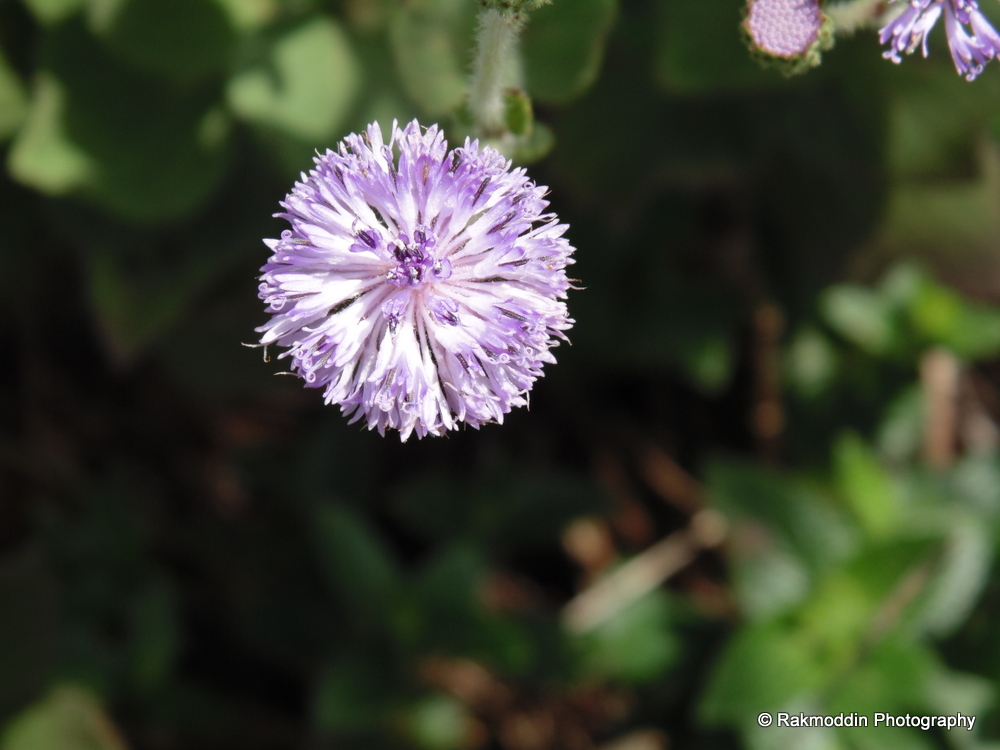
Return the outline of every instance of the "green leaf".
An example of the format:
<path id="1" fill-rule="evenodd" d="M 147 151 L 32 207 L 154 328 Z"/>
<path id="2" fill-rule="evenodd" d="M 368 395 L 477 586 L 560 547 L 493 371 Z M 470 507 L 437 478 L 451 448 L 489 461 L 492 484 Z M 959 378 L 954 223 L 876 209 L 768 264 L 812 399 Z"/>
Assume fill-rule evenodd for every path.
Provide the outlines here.
<path id="1" fill-rule="evenodd" d="M 485 610 L 479 596 L 482 584 L 488 572 L 482 553 L 472 545 L 460 543 L 448 547 L 429 561 L 413 580 L 411 588 L 413 605 L 418 609 L 421 627 L 419 648 L 432 652 L 440 651 L 461 654 L 483 659 L 511 670 L 520 671 L 530 664 L 534 655 L 533 646 L 518 627 Z"/>
<path id="2" fill-rule="evenodd" d="M 800 559 L 789 551 L 786 544 L 768 537 L 757 530 L 753 530 L 762 538 L 755 544 L 744 550 L 735 544 L 731 554 L 735 591 L 744 613 L 750 619 L 761 620 L 777 615 L 800 603 L 809 594 L 811 577 L 807 568 Z"/>
<path id="3" fill-rule="evenodd" d="M 277 14 L 281 0 L 216 0 L 228 14 L 232 25 L 236 28 L 242 30 L 256 30 L 268 24 Z"/>
<path id="4" fill-rule="evenodd" d="M 942 557 L 932 578 L 928 583 L 913 628 L 919 631 L 924 630 L 937 637 L 947 636 L 966 620 L 988 581 L 990 570 L 994 557 L 994 545 L 993 536 L 988 529 L 978 518 L 958 519 L 948 537 Z"/>
<path id="5" fill-rule="evenodd" d="M 730 381 L 735 369 L 736 361 L 733 344 L 727 332 L 722 333 L 711 331 L 698 336 L 694 336 L 677 342 L 677 356 L 682 366 L 699 389 L 708 394 L 720 394 Z"/>
<path id="6" fill-rule="evenodd" d="M 360 516 L 344 505 L 328 503 L 317 508 L 314 523 L 316 550 L 322 569 L 329 583 L 347 602 L 353 611 L 368 623 L 385 627 L 390 624 L 390 614 L 397 601 L 401 588 L 394 563 L 381 540 Z"/>
<path id="7" fill-rule="evenodd" d="M 975 163 L 975 149 L 990 116 L 1000 111 L 997 101 L 1000 96 L 1000 81 L 983 78 L 981 86 L 967 86 L 949 65 L 914 65 L 895 68 L 888 72 L 893 80 L 888 116 L 888 166 L 894 177 L 908 181 L 926 181 L 965 178 Z"/>
<path id="8" fill-rule="evenodd" d="M 125 61 L 139 69 L 181 84 L 192 84 L 221 71 L 228 60 L 234 38 L 227 16 L 215 0 L 128 0 L 120 10 L 113 15 L 110 26 L 102 36 L 111 50 Z"/>
<path id="9" fill-rule="evenodd" d="M 606 38 L 615 20 L 618 0 L 558 0 L 532 13 L 522 37 L 522 48 L 528 91 L 535 100 L 547 103 L 564 103 L 580 95 L 596 80 L 601 66 Z"/>
<path id="10" fill-rule="evenodd" d="M 436 117 L 456 109 L 464 99 L 466 92 L 476 4 L 462 0 L 415 0 L 401 5 L 391 19 L 389 36 L 398 74 L 404 90 L 428 115 Z"/>
<path id="11" fill-rule="evenodd" d="M 393 674 L 390 667 L 380 655 L 367 654 L 356 650 L 341 654 L 321 675 L 314 698 L 313 709 L 314 723 L 323 732 L 354 732 L 374 729 L 384 725 L 391 695 Z"/>
<path id="12" fill-rule="evenodd" d="M 38 548 L 27 547 L 20 553 L 6 553 L 0 566 L 0 633 L 4 633 L 0 645 L 0 721 L 36 697 L 47 685 L 59 646 L 60 630 L 60 613 L 57 583 Z"/>
<path id="13" fill-rule="evenodd" d="M 1000 310 L 971 302 L 963 298 L 957 293 L 925 277 L 911 301 L 910 314 L 911 321 L 918 334 L 932 343 L 944 345 L 960 356 L 972 358 L 982 358 L 994 356 L 1000 351 Z"/>
<path id="14" fill-rule="evenodd" d="M 128 365 L 151 343 L 167 332 L 189 308 L 198 293 L 228 259 L 225 255 L 203 254 L 192 259 L 177 260 L 166 270 L 159 268 L 140 273 L 130 272 L 118 254 L 104 251 L 93 251 L 90 257 L 87 276 L 89 297 L 106 344 L 114 359 L 121 365 Z"/>
<path id="15" fill-rule="evenodd" d="M 844 284 L 829 288 L 820 298 L 820 309 L 826 321 L 838 334 L 869 352 L 876 354 L 885 354 L 898 344 L 899 335 L 889 307 L 877 293 L 860 286 Z"/>
<path id="16" fill-rule="evenodd" d="M 859 520 L 861 527 L 870 537 L 877 538 L 888 536 L 895 531 L 901 516 L 899 495 L 890 478 L 863 440 L 855 433 L 847 432 L 840 437 L 834 449 L 834 467 L 835 481 L 843 498 Z"/>
<path id="17" fill-rule="evenodd" d="M 660 4 L 655 72 L 657 80 L 667 91 L 677 93 L 712 93 L 736 91 L 748 88 L 774 87 L 782 84 L 782 77 L 775 70 L 766 70 L 752 60 L 739 32 L 740 14 L 746 0 L 671 0 Z"/>
<path id="18" fill-rule="evenodd" d="M 847 667 L 852 663 L 861 639 L 866 632 L 879 601 L 864 584 L 849 573 L 838 571 L 826 577 L 812 592 L 809 599 L 796 615 L 797 634 L 808 642 L 812 648 L 817 662 L 831 675 Z"/>
<path id="19" fill-rule="evenodd" d="M 916 257 L 945 261 L 951 264 L 989 256 L 996 252 L 996 239 L 1000 231 L 1000 148 L 995 144 L 987 144 L 975 151 L 969 159 L 972 163 L 960 172 L 963 179 L 900 182 L 890 191 L 884 214 L 883 227 L 871 252 L 882 253 L 889 257 L 911 258 Z"/>
<path id="20" fill-rule="evenodd" d="M 345 33 L 333 19 L 323 17 L 311 20 L 280 37 L 271 51 L 271 68 L 257 67 L 241 72 L 230 81 L 226 92 L 229 105 L 238 116 L 251 122 L 276 129 L 309 144 L 324 146 L 335 136 L 346 116 L 358 90 L 360 82 L 360 71 Z"/>
<path id="21" fill-rule="evenodd" d="M 762 711 L 774 711 L 784 708 L 794 701 L 807 699 L 823 682 L 824 672 L 814 662 L 810 649 L 792 630 L 773 623 L 745 626 L 731 640 L 714 668 L 700 706 L 700 713 L 704 721 L 738 726 L 751 722 Z"/>
<path id="22" fill-rule="evenodd" d="M 584 477 L 566 473 L 520 471 L 490 477 L 481 482 L 471 497 L 465 484 L 451 476 L 427 474 L 401 488 L 394 506 L 395 514 L 413 530 L 430 539 L 476 538 L 487 545 L 509 549 L 522 549 L 543 546 L 553 541 L 572 518 L 601 510 L 607 502 L 603 492 Z"/>
<path id="23" fill-rule="evenodd" d="M 22 82 L 15 72 L 11 69 L 1 49 L 0 51 L 0 143 L 16 131 L 24 119 L 27 112 L 27 97 Z"/>
<path id="24" fill-rule="evenodd" d="M 513 159 L 518 165 L 525 165 L 533 163 L 547 156 L 555 144 L 555 138 L 550 128 L 543 123 L 533 122 L 529 136 L 517 144 Z"/>
<path id="25" fill-rule="evenodd" d="M 10 724 L 0 741 L 0 750 L 126 750 L 126 745 L 98 702 L 89 694 L 75 687 L 64 685 L 53 690 L 48 697 L 29 708 Z"/>
<path id="26" fill-rule="evenodd" d="M 41 23 L 48 25 L 54 24 L 67 18 L 86 5 L 87 0 L 23 0 L 29 9 Z"/>
<path id="27" fill-rule="evenodd" d="M 129 665 L 133 683 L 139 690 L 148 692 L 161 686 L 168 676 L 178 649 L 179 639 L 175 599 L 169 584 L 163 581 L 153 581 L 132 603 L 131 619 L 133 624 L 131 641 L 129 645 Z"/>
<path id="28" fill-rule="evenodd" d="M 14 141 L 9 152 L 7 166 L 13 178 L 48 195 L 61 195 L 80 187 L 92 179 L 95 168 L 94 160 L 82 149 L 67 137 L 65 123 L 66 95 L 64 86 L 51 74 L 42 72 L 36 78 L 32 97 L 24 124 Z"/>
<path id="29" fill-rule="evenodd" d="M 435 695 L 421 700 L 409 709 L 407 718 L 408 732 L 416 745 L 427 750 L 452 750 L 466 746 L 471 717 L 461 702 L 451 696 Z"/>
<path id="30" fill-rule="evenodd" d="M 142 76 L 117 61 L 84 27 L 80 19 L 64 23 L 47 33 L 43 47 L 42 70 L 29 117 L 11 148 L 9 167 L 14 178 L 54 196 L 71 192 L 124 219 L 135 222 L 152 222 L 175 218 L 193 211 L 211 194 L 224 172 L 228 157 L 224 132 L 212 142 L 211 134 L 220 135 L 214 91 L 178 91 L 160 81 Z"/>
<path id="31" fill-rule="evenodd" d="M 914 385 L 900 393 L 886 408 L 884 417 L 877 434 L 876 443 L 880 455 L 890 462 L 901 463 L 915 456 L 920 447 L 923 435 L 924 419 L 923 394 L 919 386 Z"/>
<path id="32" fill-rule="evenodd" d="M 795 335 L 785 354 L 785 372 L 789 383 L 803 398 L 816 398 L 825 392 L 835 377 L 838 365 L 838 354 L 828 338 L 814 328 L 808 327 L 799 330 Z"/>
<path id="33" fill-rule="evenodd" d="M 601 679 L 611 679 L 634 683 L 643 683 L 657 679 L 676 659 L 680 647 L 671 625 L 670 606 L 667 594 L 661 591 L 654 591 L 624 608 L 599 626 L 579 639 L 582 667 L 588 675 Z"/>
<path id="34" fill-rule="evenodd" d="M 944 714 L 954 714 L 960 712 L 968 716 L 977 716 L 985 713 L 997 702 L 997 688 L 995 683 L 989 679 L 978 675 L 966 674 L 947 669 L 942 665 L 938 665 L 922 684 L 925 701 L 930 708 Z"/>
<path id="35" fill-rule="evenodd" d="M 716 461 L 709 465 L 706 475 L 706 489 L 719 508 L 736 522 L 748 520 L 765 524 L 768 531 L 776 533 L 784 543 L 784 547 L 813 570 L 822 570 L 843 559 L 854 550 L 856 541 L 850 527 L 823 487 L 766 468 L 744 463 Z"/>

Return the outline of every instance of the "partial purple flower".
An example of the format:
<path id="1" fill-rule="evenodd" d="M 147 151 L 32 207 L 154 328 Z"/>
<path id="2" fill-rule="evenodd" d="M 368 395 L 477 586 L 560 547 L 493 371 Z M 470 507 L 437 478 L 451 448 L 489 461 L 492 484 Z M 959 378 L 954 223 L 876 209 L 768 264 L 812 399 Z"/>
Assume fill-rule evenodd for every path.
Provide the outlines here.
<path id="1" fill-rule="evenodd" d="M 829 21 L 821 9 L 822 0 L 748 0 L 743 27 L 749 38 L 751 48 L 770 62 L 777 62 L 788 73 L 800 72 L 819 63 L 819 51 L 829 47 L 831 36 Z"/>
<path id="2" fill-rule="evenodd" d="M 945 30 L 953 61 L 958 72 L 970 81 L 974 80 L 990 60 L 1000 54 L 1000 36 L 980 11 L 977 0 L 904 0 L 907 4 L 906 8 L 880 31 L 880 42 L 889 44 L 889 49 L 883 53 L 886 58 L 899 64 L 902 54 L 910 54 L 919 46 L 924 57 L 928 56 L 927 36 L 940 18 L 944 16 Z"/>
<path id="3" fill-rule="evenodd" d="M 326 402 L 339 404 L 352 421 L 365 418 L 370 429 L 398 429 L 403 441 L 413 433 L 440 435 L 464 422 L 477 428 L 528 402 L 527 394 L 545 364 L 555 361 L 550 351 L 572 325 L 564 300 L 571 285 L 565 271 L 573 249 L 563 235 L 567 227 L 546 210 L 545 187 L 536 185 L 495 150 L 470 141 L 451 151 L 437 125 L 424 130 L 415 120 L 402 129 L 395 124 L 387 144 L 377 123 L 341 142 L 337 150 L 315 157 L 316 167 L 298 182 L 282 204 L 291 227 L 279 240 L 265 240 L 274 253 L 262 270 L 260 294 L 273 317 L 259 329 L 262 344 L 286 347 L 292 370 L 310 387 L 323 388 Z"/>

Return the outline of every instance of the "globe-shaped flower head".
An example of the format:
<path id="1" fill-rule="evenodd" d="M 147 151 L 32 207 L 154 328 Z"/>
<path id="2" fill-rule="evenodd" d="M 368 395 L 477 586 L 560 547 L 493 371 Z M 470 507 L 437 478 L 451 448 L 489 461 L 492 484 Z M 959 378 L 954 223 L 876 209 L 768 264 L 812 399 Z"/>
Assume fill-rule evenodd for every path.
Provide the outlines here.
<path id="1" fill-rule="evenodd" d="M 262 270 L 260 294 L 272 318 L 259 329 L 262 344 L 286 347 L 292 370 L 310 387 L 324 388 L 326 402 L 340 404 L 343 412 L 384 433 L 387 428 L 398 429 L 402 437 L 442 434 L 464 422 L 474 427 L 501 419 L 511 408 L 527 404 L 527 394 L 546 362 L 555 362 L 550 350 L 571 326 L 564 300 L 571 283 L 564 272 L 573 251 L 555 214 L 546 213 L 545 188 L 534 183 L 495 150 L 471 141 L 451 151 L 436 125 L 424 130 L 415 120 L 401 130 L 395 123 L 388 145 L 376 123 L 363 135 L 351 134 L 333 150 L 315 158 L 315 168 L 296 183 L 278 215 L 292 224 L 279 240 L 264 240 L 274 253 Z"/>
<path id="2" fill-rule="evenodd" d="M 743 25 L 752 50 L 763 63 L 777 66 L 787 74 L 800 73 L 820 63 L 820 52 L 832 45 L 831 22 L 821 9 L 822 0 L 748 0 Z"/>

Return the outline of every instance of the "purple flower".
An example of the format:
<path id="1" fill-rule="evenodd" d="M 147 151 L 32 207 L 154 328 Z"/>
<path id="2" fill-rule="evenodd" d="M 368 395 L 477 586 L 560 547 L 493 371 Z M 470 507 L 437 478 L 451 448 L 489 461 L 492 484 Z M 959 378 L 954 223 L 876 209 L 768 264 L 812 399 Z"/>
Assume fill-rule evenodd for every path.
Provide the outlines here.
<path id="1" fill-rule="evenodd" d="M 928 54 L 927 35 L 943 14 L 946 33 L 953 60 L 958 72 L 970 81 L 975 79 L 989 61 L 1000 53 L 1000 36 L 980 11 L 977 0 L 907 0 L 908 6 L 880 31 L 880 42 L 891 44 L 883 56 L 897 63 L 901 62 L 901 54 L 911 54 L 919 45 L 925 58 Z"/>
<path id="2" fill-rule="evenodd" d="M 450 152 L 438 126 L 423 129 L 415 120 L 401 130 L 395 123 L 388 145 L 376 123 L 363 135 L 351 134 L 334 151 L 315 157 L 316 167 L 298 182 L 282 204 L 291 227 L 279 240 L 264 240 L 274 253 L 262 270 L 260 294 L 272 316 L 260 329 L 262 344 L 289 347 L 280 357 L 291 357 L 291 367 L 310 387 L 325 388 L 325 402 L 340 404 L 343 412 L 384 433 L 387 428 L 398 429 L 404 441 L 411 433 L 440 435 L 464 422 L 474 427 L 501 419 L 511 408 L 527 404 L 527 394 L 546 362 L 555 362 L 550 350 L 571 326 L 564 300 L 571 283 L 564 272 L 573 249 L 563 235 L 567 227 L 546 210 L 545 192 L 495 150 L 469 141 Z"/>

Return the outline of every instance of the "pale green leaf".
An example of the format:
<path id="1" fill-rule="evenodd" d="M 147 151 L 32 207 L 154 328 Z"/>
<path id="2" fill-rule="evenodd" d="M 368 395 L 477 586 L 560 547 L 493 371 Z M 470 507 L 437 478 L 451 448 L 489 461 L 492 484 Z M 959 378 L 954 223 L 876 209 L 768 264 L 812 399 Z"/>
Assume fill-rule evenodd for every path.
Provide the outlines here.
<path id="1" fill-rule="evenodd" d="M 390 41 L 400 80 L 406 93 L 430 116 L 439 116 L 457 108 L 465 96 L 470 65 L 470 55 L 475 4 L 460 0 L 425 0 L 404 4 L 392 18 L 390 28 Z"/>
<path id="2" fill-rule="evenodd" d="M 23 0 L 29 9 L 42 24 L 54 24 L 67 18 L 86 4 L 87 0 Z"/>
<path id="3" fill-rule="evenodd" d="M 835 481 L 845 501 L 854 512 L 865 532 L 871 536 L 878 537 L 890 534 L 898 524 L 901 513 L 898 493 L 889 476 L 879 464 L 871 451 L 858 435 L 849 431 L 841 436 L 834 449 L 834 463 Z"/>
<path id="4" fill-rule="evenodd" d="M 583 93 L 597 78 L 602 62 L 606 38 L 615 20 L 618 0 L 559 0 L 532 13 L 523 35 L 522 46 L 528 90 L 533 98 L 541 102 L 563 103 Z"/>
<path id="5" fill-rule="evenodd" d="M 94 697 L 76 687 L 64 685 L 56 688 L 48 697 L 28 708 L 9 725 L 0 744 L 0 750 L 126 750 L 126 745 L 118 732 Z"/>
<path id="6" fill-rule="evenodd" d="M 27 112 L 27 97 L 22 82 L 14 71 L 10 67 L 0 49 L 0 142 L 14 133 L 21 124 Z"/>
<path id="7" fill-rule="evenodd" d="M 273 69 L 255 68 L 240 73 L 230 81 L 227 91 L 229 105 L 236 114 L 249 121 L 277 129 L 301 140 L 320 144 L 334 136 L 347 114 L 357 92 L 360 81 L 360 72 L 346 35 L 334 19 L 317 18 L 293 30 L 278 40 L 272 52 Z"/>
<path id="8" fill-rule="evenodd" d="M 42 72 L 36 79 L 32 98 L 24 124 L 12 145 L 8 157 L 8 169 L 16 180 L 50 195 L 64 194 L 86 183 L 91 177 L 95 168 L 93 160 L 78 146 L 68 139 L 64 123 L 65 107 L 65 92 L 63 86 L 52 75 Z"/>

